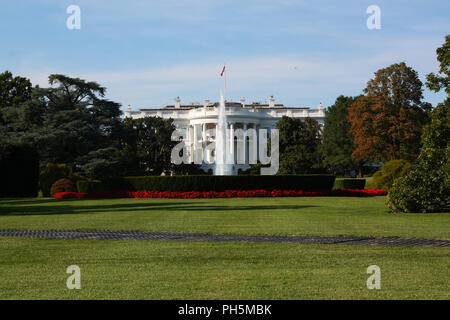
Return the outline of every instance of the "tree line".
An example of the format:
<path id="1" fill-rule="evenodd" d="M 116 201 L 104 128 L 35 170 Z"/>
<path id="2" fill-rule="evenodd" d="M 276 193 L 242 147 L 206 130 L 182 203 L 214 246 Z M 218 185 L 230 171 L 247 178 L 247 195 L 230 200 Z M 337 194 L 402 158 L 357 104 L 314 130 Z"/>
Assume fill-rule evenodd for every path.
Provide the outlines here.
<path id="1" fill-rule="evenodd" d="M 13 146 L 32 146 L 38 153 L 42 170 L 47 163 L 66 163 L 82 176 L 97 179 L 105 179 L 121 175 L 159 175 L 165 172 L 188 173 L 196 170 L 193 166 L 174 167 L 170 162 L 170 152 L 175 142 L 171 142 L 171 134 L 175 128 L 172 122 L 155 117 L 148 117 L 140 119 L 123 118 L 119 103 L 104 98 L 106 89 L 97 83 L 58 74 L 49 75 L 50 88 L 42 88 L 38 86 L 32 87 L 30 80 L 19 76 L 13 76 L 8 70 L 0 75 L 0 148 L 4 149 Z"/>

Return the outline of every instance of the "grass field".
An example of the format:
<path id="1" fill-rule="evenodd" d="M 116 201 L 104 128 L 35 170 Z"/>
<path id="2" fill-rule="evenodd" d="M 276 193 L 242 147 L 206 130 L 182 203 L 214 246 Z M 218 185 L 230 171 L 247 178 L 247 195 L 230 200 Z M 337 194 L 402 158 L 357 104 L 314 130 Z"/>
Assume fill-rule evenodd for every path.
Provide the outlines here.
<path id="1" fill-rule="evenodd" d="M 450 299 L 450 248 L 285 244 L 278 243 L 190 242 L 38 239 L 13 238 L 0 238 L 0 299 Z M 139 230 L 220 234 L 315 235 L 366 235 L 450 239 L 449 214 L 391 214 L 384 204 L 385 197 L 361 198 L 277 198 L 170 200 L 159 199 L 67 200 L 41 199 L 0 199 L 0 229 L 94 229 Z M 74 264 L 81 268 L 82 290 L 67 290 L 66 285 L 66 267 Z M 366 268 L 374 264 L 381 268 L 381 290 L 368 290 Z"/>
<path id="2" fill-rule="evenodd" d="M 94 229 L 163 231 L 172 232 L 196 232 L 214 234 L 282 235 L 361 236 L 389 236 L 444 239 L 450 239 L 450 214 L 391 214 L 385 204 L 385 197 L 370 197 L 366 198 L 348 197 L 299 197 L 297 198 L 244 198 L 222 199 L 130 199 L 84 200 L 29 199 L 21 200 L 0 200 L 0 228 L 35 229 Z"/>
<path id="3" fill-rule="evenodd" d="M 449 299 L 449 251 L 441 248 L 367 247 L 336 245 L 308 245 L 265 243 L 166 242 L 150 241 L 52 240 L 0 238 L 0 299 L 207 299 Z M 366 268 L 374 263 L 381 268 L 381 290 L 368 290 L 366 286 Z M 81 290 L 68 290 L 66 286 L 66 267 L 75 264 L 81 268 Z"/>

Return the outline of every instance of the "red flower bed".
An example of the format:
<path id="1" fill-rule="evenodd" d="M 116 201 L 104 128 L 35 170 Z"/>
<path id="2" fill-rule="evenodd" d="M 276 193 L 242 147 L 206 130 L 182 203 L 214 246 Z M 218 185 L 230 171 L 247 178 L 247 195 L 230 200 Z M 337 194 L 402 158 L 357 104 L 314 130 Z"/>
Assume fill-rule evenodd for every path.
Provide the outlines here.
<path id="1" fill-rule="evenodd" d="M 388 195 L 386 190 L 369 189 L 365 190 L 353 189 L 344 189 L 342 190 L 318 190 L 314 191 L 292 190 L 275 190 L 271 191 L 265 190 L 229 190 L 222 192 L 210 191 L 204 192 L 192 191 L 186 192 L 154 191 L 107 191 L 86 193 L 68 192 L 55 193 L 54 197 L 58 199 L 91 199 L 114 198 L 140 198 L 138 199 L 151 198 L 180 199 L 209 198 L 226 198 L 249 197 L 289 197 L 312 196 L 379 196 Z"/>

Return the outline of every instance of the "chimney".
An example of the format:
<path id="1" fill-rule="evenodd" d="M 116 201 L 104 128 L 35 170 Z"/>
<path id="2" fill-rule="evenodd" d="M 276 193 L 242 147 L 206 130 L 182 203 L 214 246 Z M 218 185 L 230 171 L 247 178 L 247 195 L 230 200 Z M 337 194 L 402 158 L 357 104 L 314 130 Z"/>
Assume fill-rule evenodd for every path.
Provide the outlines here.
<path id="1" fill-rule="evenodd" d="M 180 100 L 179 96 L 174 99 L 175 103 L 175 108 L 180 108 L 181 104 L 180 105 L 181 99 Z"/>
<path id="2" fill-rule="evenodd" d="M 275 106 L 275 100 L 273 95 L 272 94 L 269 98 L 269 108 L 274 108 Z"/>
<path id="3" fill-rule="evenodd" d="M 243 108 L 245 107 L 245 99 L 243 96 L 240 100 L 240 102 Z"/>
<path id="4" fill-rule="evenodd" d="M 204 106 L 205 108 L 209 106 L 210 104 L 210 100 L 209 99 L 205 99 L 204 102 Z"/>
<path id="5" fill-rule="evenodd" d="M 132 110 L 131 105 L 128 105 L 128 107 L 126 111 L 125 112 L 125 117 L 131 117 L 131 112 Z"/>

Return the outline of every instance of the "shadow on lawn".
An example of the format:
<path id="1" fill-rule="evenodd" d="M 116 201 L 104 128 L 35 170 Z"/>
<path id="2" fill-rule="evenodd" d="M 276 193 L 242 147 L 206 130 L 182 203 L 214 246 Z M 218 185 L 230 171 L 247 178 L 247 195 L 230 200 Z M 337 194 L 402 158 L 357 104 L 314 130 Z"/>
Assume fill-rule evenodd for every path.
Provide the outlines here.
<path id="1" fill-rule="evenodd" d="M 90 205 L 85 205 L 86 202 L 80 203 L 78 199 L 70 199 L 62 201 L 58 201 L 53 199 L 33 199 L 27 200 L 9 199 L 5 201 L 0 200 L 0 216 L 25 215 L 49 215 L 72 214 L 85 214 L 135 212 L 164 211 L 164 212 L 177 211 L 209 212 L 226 211 L 244 211 L 281 210 L 286 209 L 293 210 L 297 210 L 316 206 L 306 205 L 233 205 L 226 206 L 224 205 L 215 205 L 208 201 L 199 202 L 187 201 L 178 202 L 166 201 L 126 203 Z"/>

